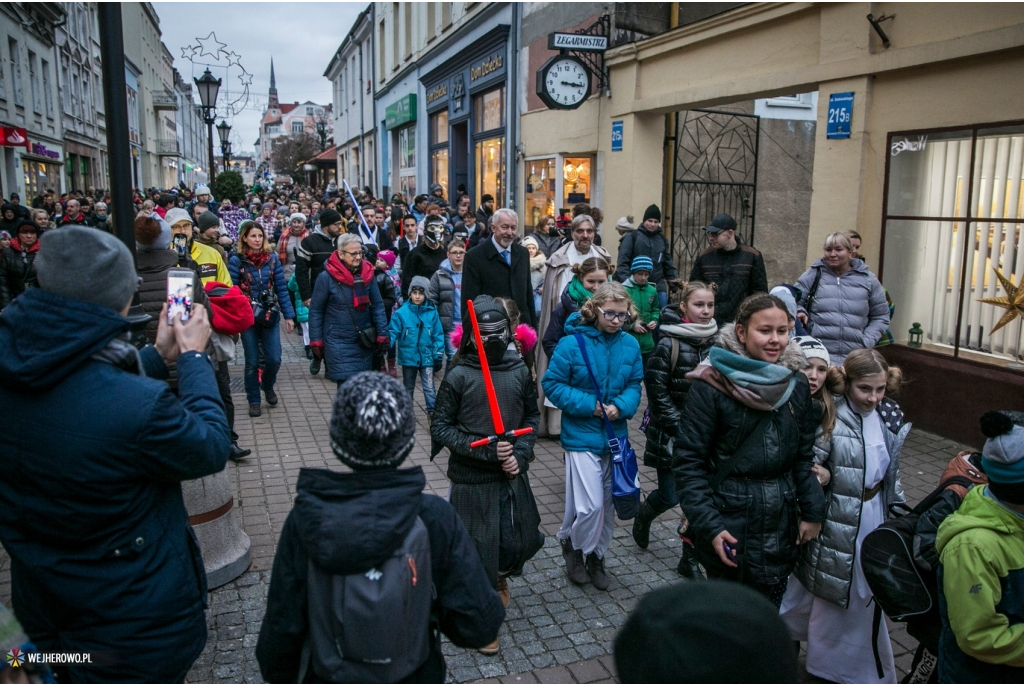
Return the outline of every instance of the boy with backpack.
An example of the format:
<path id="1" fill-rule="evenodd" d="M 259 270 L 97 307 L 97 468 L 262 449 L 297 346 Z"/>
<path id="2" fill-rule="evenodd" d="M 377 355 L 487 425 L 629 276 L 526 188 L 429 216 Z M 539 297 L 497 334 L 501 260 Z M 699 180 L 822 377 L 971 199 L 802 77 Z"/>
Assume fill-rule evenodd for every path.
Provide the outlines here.
<path id="1" fill-rule="evenodd" d="M 939 569 L 939 605 L 942 621 L 942 631 L 939 644 L 939 681 L 944 682 L 973 683 L 1018 683 L 1024 681 L 1024 413 L 1013 411 L 987 412 L 981 419 L 982 433 L 988 438 L 982 452 L 981 463 L 989 482 L 968 492 L 960 508 L 939 526 L 936 544 L 941 563 Z"/>
<path id="2" fill-rule="evenodd" d="M 412 400 L 399 382 L 380 372 L 363 372 L 341 385 L 335 398 L 330 425 L 331 444 L 335 454 L 352 472 L 301 469 L 295 502 L 282 531 L 274 563 L 265 616 L 255 653 L 266 682 L 445 682 L 445 667 L 439 631 L 459 647 L 479 649 L 495 640 L 506 612 L 488 578 L 473 543 L 451 505 L 438 497 L 424 493 L 425 477 L 421 467 L 399 468 L 416 441 Z"/>

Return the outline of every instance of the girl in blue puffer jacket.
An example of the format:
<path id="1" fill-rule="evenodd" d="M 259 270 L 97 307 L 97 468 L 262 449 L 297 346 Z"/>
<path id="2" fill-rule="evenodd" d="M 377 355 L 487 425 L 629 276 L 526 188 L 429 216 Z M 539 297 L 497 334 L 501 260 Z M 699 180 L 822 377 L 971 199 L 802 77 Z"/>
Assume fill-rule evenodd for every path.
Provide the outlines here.
<path id="1" fill-rule="evenodd" d="M 402 367 L 404 384 L 410 395 L 414 395 L 416 379 L 419 375 L 429 420 L 432 421 L 436 395 L 433 378 L 434 371 L 439 368 L 444 356 L 444 335 L 439 315 L 434 304 L 425 298 L 430 281 L 420 275 L 412 279 L 409 290 L 409 299 L 393 314 L 390 324 L 391 345 L 396 351 L 397 364 Z"/>
<path id="2" fill-rule="evenodd" d="M 566 464 L 566 500 L 563 524 L 558 534 L 570 580 L 580 585 L 590 579 L 599 590 L 607 590 L 610 581 L 604 567 L 604 557 L 611 540 L 615 517 L 612 495 L 612 463 L 601 411 L 607 414 L 617 438 L 622 439 L 628 436 L 627 420 L 635 414 L 640 403 L 643 368 L 639 343 L 623 329 L 636 314 L 631 298 L 620 283 L 607 283 L 598 287 L 594 295 L 570 316 L 565 326 L 566 335 L 558 343 L 542 381 L 545 396 L 563 412 L 561 438 Z M 594 375 L 601 385 L 600 392 L 603 404 L 599 403 L 576 333 L 581 334 Z"/>

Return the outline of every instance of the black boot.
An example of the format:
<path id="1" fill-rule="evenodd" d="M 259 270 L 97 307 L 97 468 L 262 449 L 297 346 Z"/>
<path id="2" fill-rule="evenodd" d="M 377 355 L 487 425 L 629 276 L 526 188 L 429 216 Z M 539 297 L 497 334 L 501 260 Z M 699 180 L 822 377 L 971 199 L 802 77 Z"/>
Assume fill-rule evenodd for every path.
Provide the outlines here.
<path id="1" fill-rule="evenodd" d="M 640 548 L 645 549 L 649 546 L 651 524 L 657 515 L 649 505 L 646 499 L 640 506 L 637 514 L 634 519 L 632 530 L 633 539 Z"/>
<path id="2" fill-rule="evenodd" d="M 304 349 L 305 349 L 305 352 L 307 360 L 311 360 L 313 359 L 313 355 L 311 347 L 307 344 Z"/>
<path id="3" fill-rule="evenodd" d="M 682 555 L 677 568 L 677 572 L 683 577 L 690 581 L 702 580 L 703 576 L 700 571 L 698 564 L 694 556 L 693 550 L 684 542 Z"/>

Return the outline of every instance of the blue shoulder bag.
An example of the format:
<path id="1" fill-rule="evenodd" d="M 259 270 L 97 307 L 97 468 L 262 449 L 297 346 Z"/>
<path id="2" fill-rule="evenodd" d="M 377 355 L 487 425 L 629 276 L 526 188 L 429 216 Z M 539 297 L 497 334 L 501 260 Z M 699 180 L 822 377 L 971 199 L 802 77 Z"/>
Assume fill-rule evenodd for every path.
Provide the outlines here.
<path id="1" fill-rule="evenodd" d="M 616 437 L 611 422 L 603 409 L 603 401 L 600 389 L 593 371 L 583 336 L 578 333 L 574 335 L 579 346 L 598 400 L 602 405 L 602 413 L 605 430 L 608 440 L 608 446 L 612 456 L 612 487 L 613 501 L 617 517 L 621 520 L 631 520 L 637 515 L 640 503 L 639 469 L 635 452 L 630 444 L 627 436 L 620 439 Z"/>

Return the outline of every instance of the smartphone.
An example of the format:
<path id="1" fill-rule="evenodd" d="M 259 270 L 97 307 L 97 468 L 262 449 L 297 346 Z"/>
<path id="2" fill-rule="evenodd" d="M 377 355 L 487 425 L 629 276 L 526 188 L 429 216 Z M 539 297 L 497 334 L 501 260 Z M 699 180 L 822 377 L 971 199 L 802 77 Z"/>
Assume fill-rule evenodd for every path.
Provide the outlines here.
<path id="1" fill-rule="evenodd" d="M 181 234 L 175 234 L 172 239 L 172 243 L 180 258 L 186 256 L 188 249 L 188 236 Z"/>
<path id="2" fill-rule="evenodd" d="M 187 322 L 191 314 L 194 294 L 193 292 L 194 272 L 189 269 L 174 268 L 168 271 L 167 286 L 167 305 L 168 323 L 172 323 L 175 317 L 180 313 L 182 322 Z"/>

